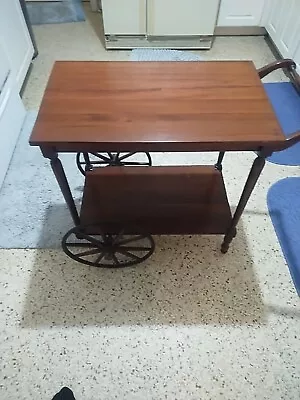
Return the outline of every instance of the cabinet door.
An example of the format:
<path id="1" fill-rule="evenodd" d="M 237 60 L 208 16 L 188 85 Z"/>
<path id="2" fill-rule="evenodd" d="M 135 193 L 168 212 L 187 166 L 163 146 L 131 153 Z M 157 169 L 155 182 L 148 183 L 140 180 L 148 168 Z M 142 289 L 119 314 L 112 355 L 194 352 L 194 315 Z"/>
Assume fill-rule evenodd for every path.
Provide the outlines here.
<path id="1" fill-rule="evenodd" d="M 261 19 L 263 10 L 264 2 L 263 0 L 221 0 L 220 9 L 217 24 L 219 26 L 260 26 Z"/>
<path id="2" fill-rule="evenodd" d="M 275 0 L 269 3 L 269 11 L 266 19 L 266 28 L 269 34 L 282 56 L 287 58 L 292 57 L 296 50 L 300 41 L 300 26 L 299 22 L 300 10 L 300 0 L 291 0 L 287 1 L 283 0 Z"/>
<path id="3" fill-rule="evenodd" d="M 20 98 L 16 87 L 15 82 L 12 78 L 10 62 L 0 37 L 0 138 L 1 146 L 0 169 L 0 189 L 6 173 L 13 152 L 26 114 L 25 109 Z"/>
<path id="4" fill-rule="evenodd" d="M 282 0 L 274 0 L 268 2 L 268 9 L 269 7 L 266 23 L 266 28 L 269 34 L 274 41 L 275 41 L 279 38 L 280 34 L 280 33 L 283 29 L 284 23 L 283 12 L 284 14 L 284 1 Z"/>
<path id="5" fill-rule="evenodd" d="M 104 28 L 105 34 L 134 35 L 146 35 L 146 0 L 102 0 L 102 8 Z"/>
<path id="6" fill-rule="evenodd" d="M 5 50 L 4 49 L 3 43 L 0 36 L 0 117 L 1 115 L 1 110 L 2 110 L 4 106 L 3 105 L 5 102 L 7 97 L 7 93 L 10 91 L 12 86 L 14 86 L 14 82 L 12 80 L 12 73 L 10 64 L 8 56 Z"/>
<path id="7" fill-rule="evenodd" d="M 11 69 L 10 65 L 9 60 L 4 50 L 2 43 L 0 41 L 0 105 L 2 100 L 2 99 L 5 95 L 5 90 L 6 92 L 11 76 Z"/>
<path id="8" fill-rule="evenodd" d="M 160 36 L 168 35 L 172 36 L 181 35 L 212 35 L 214 31 L 218 8 L 219 4 L 219 0 L 164 0 L 148 0 L 147 25 L 147 32 L 149 35 Z"/>
<path id="9" fill-rule="evenodd" d="M 1 0 L 0 11 L 0 34 L 3 39 L 3 44 L 10 61 L 13 79 L 15 80 L 17 90 L 20 90 L 31 62 L 34 51 L 32 43 L 24 17 L 18 0 Z"/>

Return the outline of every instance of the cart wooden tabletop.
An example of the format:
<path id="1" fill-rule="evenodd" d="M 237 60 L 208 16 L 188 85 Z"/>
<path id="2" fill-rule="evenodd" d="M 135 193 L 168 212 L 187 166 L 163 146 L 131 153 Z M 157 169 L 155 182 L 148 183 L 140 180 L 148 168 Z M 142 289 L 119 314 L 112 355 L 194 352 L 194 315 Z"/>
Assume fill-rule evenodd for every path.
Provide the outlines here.
<path id="1" fill-rule="evenodd" d="M 273 148 L 285 139 L 276 117 L 252 61 L 166 62 L 94 62 L 60 61 L 55 63 L 45 92 L 37 120 L 29 144 L 47 148 L 53 148 L 57 151 L 206 151 L 255 150 L 261 147 Z"/>

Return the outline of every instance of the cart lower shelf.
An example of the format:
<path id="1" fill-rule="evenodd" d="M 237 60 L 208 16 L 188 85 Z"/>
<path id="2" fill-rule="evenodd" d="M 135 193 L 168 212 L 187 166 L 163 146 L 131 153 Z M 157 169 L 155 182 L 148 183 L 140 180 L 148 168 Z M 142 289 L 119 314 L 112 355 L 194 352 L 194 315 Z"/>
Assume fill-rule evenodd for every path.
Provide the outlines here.
<path id="1" fill-rule="evenodd" d="M 232 218 L 222 174 L 213 166 L 159 166 L 157 167 L 113 167 L 97 168 L 86 173 L 85 185 L 80 217 L 80 225 L 87 227 L 87 233 L 97 233 L 97 227 L 107 234 L 115 234 L 121 231 L 125 233 L 137 234 L 143 232 L 150 234 L 224 234 L 228 228 Z"/>

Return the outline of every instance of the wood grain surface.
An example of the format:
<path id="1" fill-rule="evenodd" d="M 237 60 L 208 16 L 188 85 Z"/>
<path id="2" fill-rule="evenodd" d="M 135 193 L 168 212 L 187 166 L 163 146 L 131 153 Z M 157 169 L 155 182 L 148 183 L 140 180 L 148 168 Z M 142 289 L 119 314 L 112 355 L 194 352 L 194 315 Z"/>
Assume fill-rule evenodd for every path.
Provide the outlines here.
<path id="1" fill-rule="evenodd" d="M 262 146 L 272 147 L 283 141 L 284 137 L 254 66 L 251 61 L 189 62 L 77 62 L 56 62 L 46 89 L 36 124 L 30 140 L 31 145 L 49 146 L 61 151 L 202 151 L 225 150 L 254 150 Z"/>
<path id="2" fill-rule="evenodd" d="M 81 225 L 99 225 L 104 232 L 117 233 L 124 229 L 128 233 L 149 232 L 153 234 L 224 234 L 231 223 L 231 214 L 221 173 L 212 166 L 187 166 L 179 167 L 173 166 L 171 167 L 115 167 L 97 168 L 87 173 L 80 218 Z M 94 228 L 88 230 L 91 234 Z"/>

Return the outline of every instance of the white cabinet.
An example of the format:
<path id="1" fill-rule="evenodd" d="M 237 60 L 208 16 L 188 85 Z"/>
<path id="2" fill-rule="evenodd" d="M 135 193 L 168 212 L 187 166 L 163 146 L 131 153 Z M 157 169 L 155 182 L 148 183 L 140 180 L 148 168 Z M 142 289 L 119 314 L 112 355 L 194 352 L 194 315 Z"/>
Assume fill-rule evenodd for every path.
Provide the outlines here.
<path id="1" fill-rule="evenodd" d="M 181 35 L 213 35 L 219 3 L 218 0 L 203 1 L 195 0 L 187 0 L 183 1 L 173 0 L 148 0 L 148 10 L 147 14 L 148 26 L 148 35 L 161 36 L 168 35 L 172 36 Z"/>
<path id="2" fill-rule="evenodd" d="M 266 4 L 265 17 L 265 27 L 271 38 L 281 54 L 285 58 L 292 58 L 300 65 L 299 53 L 300 39 L 300 0 L 288 0 L 290 1 L 282 0 L 268 0 Z"/>
<path id="3" fill-rule="evenodd" d="M 11 75 L 11 69 L 8 57 L 4 51 L 3 45 L 0 42 L 0 105 L 5 94 L 6 89 L 7 90 L 9 79 L 10 81 Z"/>
<path id="4" fill-rule="evenodd" d="M 4 101 L 0 106 L 0 133 L 1 147 L 0 170 L 0 189 L 2 184 L 11 159 L 18 138 L 21 130 L 26 113 L 25 109 L 19 95 L 16 91 L 12 91 L 5 97 Z"/>
<path id="5" fill-rule="evenodd" d="M 146 34 L 146 0 L 102 0 L 102 9 L 104 20 L 104 26 L 105 34 L 114 35 L 139 35 Z"/>
<path id="6" fill-rule="evenodd" d="M 20 4 L 18 0 L 1 0 L 0 5 L 0 35 L 3 39 L 3 45 L 9 59 L 11 67 L 13 79 L 15 79 L 17 89 L 20 90 L 31 62 L 34 51 L 31 39 L 27 27 Z"/>
<path id="7" fill-rule="evenodd" d="M 274 0 L 267 4 L 268 9 L 266 19 L 266 29 L 283 57 L 288 57 L 295 52 L 299 42 L 300 28 L 300 0 L 291 0 L 287 1 L 283 0 Z"/>
<path id="8" fill-rule="evenodd" d="M 183 35 L 213 35 L 219 3 L 219 0 L 210 0 L 209 2 L 201 0 L 125 0 L 102 0 L 102 6 L 105 34 L 112 35 L 144 35 L 163 36 L 168 35 L 172 36 Z"/>
<path id="9" fill-rule="evenodd" d="M 0 188 L 2 184 L 12 155 L 26 114 L 24 106 L 19 95 L 19 92 L 24 80 L 30 64 L 34 50 L 21 9 L 20 5 L 18 0 L 1 0 L 0 3 L 0 139 L 1 147 L 0 170 Z"/>
<path id="10" fill-rule="evenodd" d="M 284 21 L 281 21 L 281 12 L 284 11 L 284 2 L 280 0 L 268 0 L 266 3 L 266 17 L 265 26 L 268 32 L 272 38 L 274 38 L 278 36 L 280 31 L 283 27 Z"/>
<path id="11" fill-rule="evenodd" d="M 15 85 L 15 81 L 11 72 L 12 71 L 8 55 L 4 49 L 3 42 L 0 40 L 0 138 L 1 146 L 0 169 L 0 188 L 3 181 L 20 132 L 25 116 L 26 112 Z"/>
<path id="12" fill-rule="evenodd" d="M 219 0 L 106 0 L 102 0 L 102 9 L 104 29 L 107 48 L 121 48 L 150 47 L 173 48 L 210 48 L 211 44 L 219 8 Z"/>
<path id="13" fill-rule="evenodd" d="M 263 11 L 264 4 L 264 0 L 221 0 L 217 26 L 260 26 L 261 24 L 261 19 Z"/>

